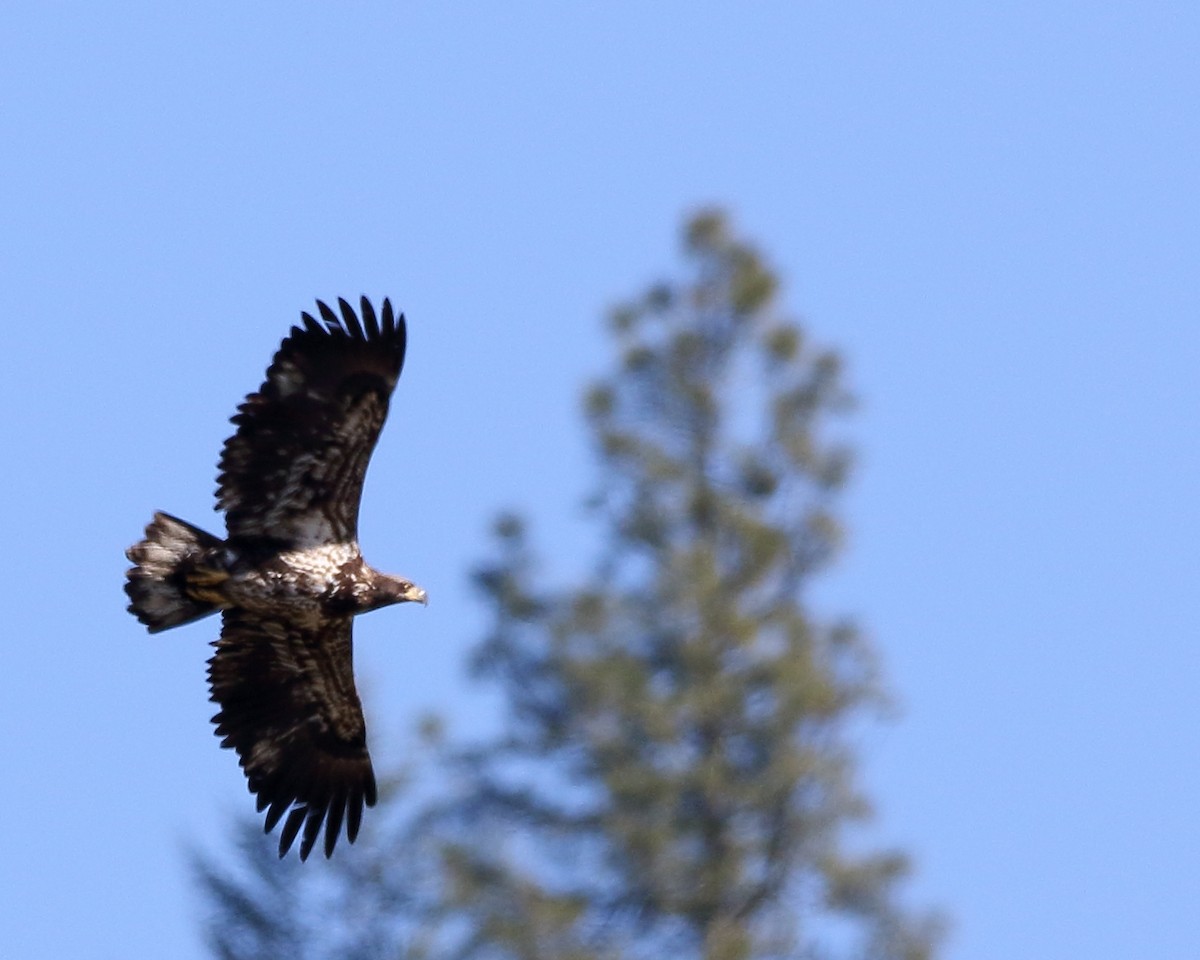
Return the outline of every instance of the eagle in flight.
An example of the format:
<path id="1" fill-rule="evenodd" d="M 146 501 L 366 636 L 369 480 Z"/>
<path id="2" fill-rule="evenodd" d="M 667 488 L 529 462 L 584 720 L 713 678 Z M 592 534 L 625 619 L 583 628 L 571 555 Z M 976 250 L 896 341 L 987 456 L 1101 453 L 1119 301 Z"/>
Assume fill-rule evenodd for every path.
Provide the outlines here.
<path id="1" fill-rule="evenodd" d="M 129 609 L 153 634 L 221 611 L 222 630 L 207 668 L 212 700 L 221 708 L 212 719 L 222 746 L 235 748 L 268 833 L 284 818 L 278 851 L 282 858 L 300 835 L 299 857 L 305 860 L 324 829 L 324 855 L 331 856 L 344 822 L 350 843 L 359 831 L 363 808 L 376 802 L 376 787 L 352 665 L 352 622 L 355 615 L 404 601 L 426 602 L 426 592 L 408 580 L 375 571 L 363 561 L 357 538 L 357 521 L 365 474 L 406 355 L 406 324 L 385 298 L 379 316 L 364 296 L 358 317 L 349 303 L 339 299 L 340 316 L 322 301 L 317 303 L 320 320 L 305 311 L 277 352 L 258 391 L 249 395 L 231 420 L 237 431 L 224 445 L 218 468 L 217 509 L 225 512 L 227 535 L 223 540 L 165 513 L 156 513 L 141 541 L 127 550 Z"/>

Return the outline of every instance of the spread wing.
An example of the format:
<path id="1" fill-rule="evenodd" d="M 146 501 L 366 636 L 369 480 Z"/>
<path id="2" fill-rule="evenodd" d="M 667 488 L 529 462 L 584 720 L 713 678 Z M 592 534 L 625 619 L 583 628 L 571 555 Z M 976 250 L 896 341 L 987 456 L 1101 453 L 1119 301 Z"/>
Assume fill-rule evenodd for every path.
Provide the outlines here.
<path id="1" fill-rule="evenodd" d="M 238 430 L 225 444 L 219 463 L 217 508 L 225 510 L 229 537 L 266 538 L 278 545 L 300 548 L 356 539 L 360 499 L 368 461 L 387 413 L 390 396 L 403 367 L 407 329 L 402 315 L 397 316 L 387 299 L 378 318 L 368 299 L 361 298 L 361 321 L 347 301 L 339 300 L 340 318 L 323 302 L 316 303 L 323 323 L 303 312 L 303 326 L 295 326 L 275 356 L 259 391 L 248 396 L 232 420 Z"/>
<path id="2" fill-rule="evenodd" d="M 303 827 L 299 858 L 306 859 L 325 824 L 324 855 L 331 855 L 344 820 L 349 842 L 357 837 L 364 806 L 376 804 L 376 783 L 366 745 L 364 717 L 353 680 L 351 617 L 331 618 L 313 628 L 232 609 L 223 612 L 223 630 L 208 668 L 212 700 L 221 707 L 213 719 L 223 746 L 235 748 L 260 812 L 266 808 L 265 829 L 269 833 L 287 812 L 279 843 L 280 857 L 286 854 Z"/>

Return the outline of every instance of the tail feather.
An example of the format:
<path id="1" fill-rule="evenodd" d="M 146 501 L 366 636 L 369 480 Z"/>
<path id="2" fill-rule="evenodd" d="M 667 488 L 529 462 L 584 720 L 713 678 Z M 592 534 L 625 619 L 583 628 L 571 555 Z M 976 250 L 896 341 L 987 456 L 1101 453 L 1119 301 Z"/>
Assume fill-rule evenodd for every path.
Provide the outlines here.
<path id="1" fill-rule="evenodd" d="M 189 574 L 197 570 L 206 552 L 223 544 L 222 540 L 168 514 L 157 512 L 145 531 L 145 539 L 127 549 L 126 556 L 135 565 L 128 570 L 125 590 L 130 599 L 129 611 L 153 633 L 198 619 L 216 611 L 218 606 L 189 594 L 187 584 Z"/>

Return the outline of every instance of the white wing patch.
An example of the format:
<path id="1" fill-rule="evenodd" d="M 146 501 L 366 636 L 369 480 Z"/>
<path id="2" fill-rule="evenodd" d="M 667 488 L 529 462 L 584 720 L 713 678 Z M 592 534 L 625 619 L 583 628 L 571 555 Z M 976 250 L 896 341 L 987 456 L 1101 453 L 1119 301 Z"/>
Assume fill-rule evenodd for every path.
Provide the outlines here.
<path id="1" fill-rule="evenodd" d="M 292 570 L 325 581 L 333 577 L 347 564 L 361 558 L 359 546 L 354 542 L 342 542 L 338 543 L 327 543 L 317 546 L 282 552 L 278 558 Z"/>
<path id="2" fill-rule="evenodd" d="M 282 399 L 294 395 L 306 387 L 307 383 L 306 378 L 301 370 L 292 362 L 283 359 L 270 373 L 270 382 L 274 384 Z"/>

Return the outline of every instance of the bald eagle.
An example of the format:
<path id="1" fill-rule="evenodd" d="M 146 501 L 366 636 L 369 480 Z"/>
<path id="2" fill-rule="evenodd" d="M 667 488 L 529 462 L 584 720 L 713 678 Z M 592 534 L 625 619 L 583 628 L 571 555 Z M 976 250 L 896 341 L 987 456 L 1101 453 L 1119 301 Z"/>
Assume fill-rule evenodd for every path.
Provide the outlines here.
<path id="1" fill-rule="evenodd" d="M 376 803 L 376 786 L 352 664 L 353 617 L 397 602 L 426 602 L 426 592 L 407 579 L 376 572 L 361 558 L 356 524 L 365 473 L 405 359 L 406 322 L 385 299 L 379 316 L 364 296 L 359 317 L 345 300 L 339 300 L 340 316 L 323 302 L 316 303 L 320 321 L 305 311 L 277 352 L 258 391 L 247 396 L 232 419 L 237 428 L 220 455 L 216 509 L 224 511 L 227 533 L 223 540 L 165 513 L 155 513 L 142 541 L 127 549 L 129 609 L 153 634 L 221 611 L 222 630 L 207 668 L 212 700 L 220 709 L 212 719 L 222 746 L 235 749 L 269 834 L 285 815 L 278 851 L 282 858 L 300 835 L 299 858 L 306 859 L 324 827 L 324 853 L 331 856 L 344 822 L 349 842 L 357 838 L 364 806 Z"/>

